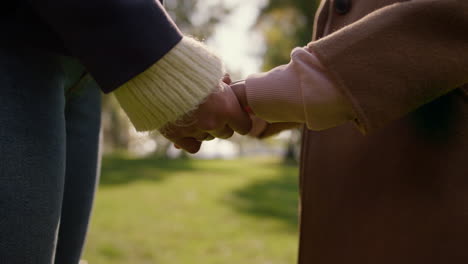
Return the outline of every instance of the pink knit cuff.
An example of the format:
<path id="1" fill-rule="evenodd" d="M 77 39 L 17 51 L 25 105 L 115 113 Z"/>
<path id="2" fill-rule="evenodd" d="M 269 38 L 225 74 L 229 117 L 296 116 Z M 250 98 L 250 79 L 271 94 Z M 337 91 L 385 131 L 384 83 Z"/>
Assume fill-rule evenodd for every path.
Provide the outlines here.
<path id="1" fill-rule="evenodd" d="M 334 82 L 330 77 L 327 70 L 321 63 L 317 57 L 311 50 L 303 48 L 297 48 L 292 51 L 290 63 L 273 69 L 269 72 L 251 75 L 246 79 L 246 90 L 247 100 L 254 113 L 261 118 L 271 123 L 284 122 L 288 122 L 305 123 L 309 129 L 316 130 L 321 130 L 330 128 L 339 125 L 352 119 L 354 115 L 352 108 L 344 95 L 339 91 Z"/>
<path id="2" fill-rule="evenodd" d="M 255 114 L 265 120 L 271 123 L 280 122 L 292 122 L 305 123 L 304 112 L 300 83 L 299 79 L 291 77 L 297 76 L 290 64 L 278 67 L 269 72 L 250 75 L 246 80 L 246 94 L 249 105 Z"/>

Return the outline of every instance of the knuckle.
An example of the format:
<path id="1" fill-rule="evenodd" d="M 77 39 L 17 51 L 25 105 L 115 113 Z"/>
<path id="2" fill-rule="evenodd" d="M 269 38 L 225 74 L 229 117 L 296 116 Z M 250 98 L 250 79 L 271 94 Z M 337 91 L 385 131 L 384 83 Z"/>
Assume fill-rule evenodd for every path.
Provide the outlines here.
<path id="1" fill-rule="evenodd" d="M 233 136 L 234 132 L 234 131 L 230 129 L 228 130 L 224 129 L 226 130 L 219 131 L 217 134 L 217 137 L 223 139 L 227 139 Z"/>
<path id="2" fill-rule="evenodd" d="M 207 120 L 207 121 L 200 124 L 200 129 L 204 130 L 205 131 L 214 131 L 219 129 L 225 125 L 221 122 L 215 119 L 209 119 L 211 120 Z"/>
<path id="3" fill-rule="evenodd" d="M 230 131 L 225 135 L 225 139 L 230 138 L 233 136 L 234 132 L 235 131 L 230 130 L 232 131 Z"/>

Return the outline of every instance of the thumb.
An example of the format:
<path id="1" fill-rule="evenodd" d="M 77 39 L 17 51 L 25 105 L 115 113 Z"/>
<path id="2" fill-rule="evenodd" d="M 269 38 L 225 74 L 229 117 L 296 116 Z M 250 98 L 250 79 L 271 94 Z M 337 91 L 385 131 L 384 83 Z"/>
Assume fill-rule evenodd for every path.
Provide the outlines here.
<path id="1" fill-rule="evenodd" d="M 303 124 L 290 122 L 285 122 L 283 123 L 275 123 L 269 124 L 261 134 L 257 136 L 257 138 L 262 139 L 273 136 L 285 130 L 289 130 L 291 129 L 298 128 Z"/>
<path id="2" fill-rule="evenodd" d="M 236 132 L 242 135 L 248 134 L 252 127 L 252 121 L 248 113 L 244 111 L 236 95 L 232 90 L 230 86 L 225 85 L 225 92 L 229 99 L 232 103 L 230 108 L 230 117 L 227 122 L 229 127 L 230 127 Z"/>
<path id="3" fill-rule="evenodd" d="M 227 84 L 230 85 L 232 81 L 230 77 L 229 73 L 225 73 L 225 75 L 223 77 L 222 81 Z"/>
<path id="4" fill-rule="evenodd" d="M 249 132 L 248 135 L 251 137 L 258 137 L 263 134 L 270 124 L 266 122 L 266 121 L 256 116 L 252 115 L 250 115 L 252 122 L 252 128 Z"/>
<path id="5" fill-rule="evenodd" d="M 239 102 L 243 109 L 249 108 L 248 107 L 248 103 L 247 98 L 245 81 L 242 81 L 238 82 L 232 83 L 230 87 L 236 96 Z"/>

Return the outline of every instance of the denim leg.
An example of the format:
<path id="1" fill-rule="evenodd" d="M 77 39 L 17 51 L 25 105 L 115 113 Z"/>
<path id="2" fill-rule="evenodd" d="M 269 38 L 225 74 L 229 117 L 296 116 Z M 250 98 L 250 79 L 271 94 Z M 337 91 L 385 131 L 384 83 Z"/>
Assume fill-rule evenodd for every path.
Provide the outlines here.
<path id="1" fill-rule="evenodd" d="M 50 264 L 53 260 L 60 215 L 65 173 L 65 130 L 63 73 L 61 65 L 57 57 L 36 52 L 0 47 L 0 263 L 17 264 Z"/>
<path id="2" fill-rule="evenodd" d="M 99 89 L 93 79 L 88 75 L 81 79 L 69 94 L 65 107 L 66 133 L 67 138 L 65 187 L 58 240 L 55 260 L 55 264 L 78 264 L 83 247 L 86 234 L 97 180 L 99 173 L 99 139 L 101 108 L 101 94 Z"/>

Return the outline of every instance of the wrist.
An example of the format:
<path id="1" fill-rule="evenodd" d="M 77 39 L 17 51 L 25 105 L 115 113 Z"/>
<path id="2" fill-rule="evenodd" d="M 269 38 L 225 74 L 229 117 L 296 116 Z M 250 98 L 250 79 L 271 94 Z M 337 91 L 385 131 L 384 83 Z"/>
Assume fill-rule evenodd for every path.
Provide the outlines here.
<path id="1" fill-rule="evenodd" d="M 241 81 L 235 82 L 230 85 L 240 104 L 244 111 L 250 114 L 254 114 L 251 108 L 248 103 L 246 91 L 245 81 L 243 80 Z"/>
<path id="2" fill-rule="evenodd" d="M 148 69 L 120 87 L 114 93 L 122 107 L 135 127 L 139 131 L 146 131 L 158 129 L 168 123 L 176 121 L 197 108 L 200 103 L 210 94 L 219 88 L 219 83 L 224 74 L 223 64 L 219 58 L 200 42 L 184 37 L 170 52 Z"/>

